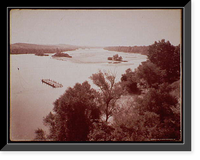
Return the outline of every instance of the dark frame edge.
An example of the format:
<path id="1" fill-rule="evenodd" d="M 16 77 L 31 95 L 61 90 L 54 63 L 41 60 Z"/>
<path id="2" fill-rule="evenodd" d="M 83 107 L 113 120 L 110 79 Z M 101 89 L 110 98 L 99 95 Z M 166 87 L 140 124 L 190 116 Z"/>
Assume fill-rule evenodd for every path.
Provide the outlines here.
<path id="1" fill-rule="evenodd" d="M 188 57 L 184 57 L 188 55 L 184 54 L 183 60 L 184 62 L 184 66 L 190 65 L 189 66 L 188 72 L 191 72 L 191 73 L 184 74 L 184 83 L 188 85 L 187 89 L 186 90 L 184 85 L 184 96 L 185 97 L 189 96 L 190 98 L 188 103 L 187 99 L 183 98 L 185 105 L 185 101 L 188 104 L 183 106 L 188 108 L 183 111 L 185 111 L 183 117 L 187 116 L 190 122 L 184 123 L 184 130 L 189 130 L 188 132 L 184 132 L 183 139 L 184 137 L 184 144 L 172 144 L 173 146 L 177 146 L 171 148 L 167 150 L 162 148 L 162 147 L 167 144 L 152 144 L 157 146 L 156 148 L 152 148 L 149 151 L 145 150 L 143 151 L 146 152 L 191 152 L 193 147 L 192 146 L 192 127 L 193 129 L 192 121 L 192 117 L 188 117 L 189 116 L 187 115 L 192 116 L 192 110 L 189 106 L 192 104 L 192 96 L 191 98 L 192 93 L 191 91 L 192 85 L 192 76 L 190 76 L 192 72 L 192 63 L 192 57 L 189 53 Z M 99 149 L 98 146 L 102 146 L 101 144 L 82 144 L 77 147 L 68 148 L 75 145 L 71 144 L 66 144 L 68 147 L 65 148 L 69 150 L 61 150 L 60 152 L 99 152 L 111 152 L 115 151 L 120 152 L 143 152 L 140 144 L 124 144 L 127 146 L 131 146 L 132 148 L 128 150 L 123 150 L 125 149 L 120 150 L 120 147 L 114 148 L 116 150 L 109 149 L 111 145 L 107 144 L 109 147 Z M 5 144 L 5 145 L 0 151 L 1 152 L 46 152 L 50 151 L 52 152 L 54 147 L 54 151 L 55 152 L 59 152 L 57 149 L 55 149 L 56 148 L 55 144 Z M 190 1 L 184 6 L 183 10 L 184 18 L 184 22 L 183 26 L 184 26 L 182 33 L 184 33 L 184 35 L 183 46 L 187 45 L 187 47 L 184 47 L 184 53 L 191 52 L 192 50 L 192 37 L 191 35 L 193 34 L 192 29 L 192 1 Z M 188 19 L 185 19 L 186 15 L 189 10 L 189 14 L 187 18 Z M 8 36 L 7 39 L 8 44 L 10 43 L 10 39 Z M 150 149 L 151 145 L 149 144 L 143 144 L 141 145 L 147 145 Z M 7 10 L 8 17 L 9 19 L 9 14 L 10 10 L 11 9 Z M 134 147 L 138 145 L 139 145 L 138 150 Z M 190 79 L 185 80 L 186 75 Z M 44 150 L 48 148 L 47 145 L 50 146 L 49 150 Z M 85 145 L 89 145 L 90 147 L 89 148 L 85 147 Z M 185 24 L 190 24 L 186 27 Z M 190 83 L 189 86 L 187 82 L 191 82 Z M 60 145 L 58 146 L 63 146 L 64 144 Z M 24 146 L 21 148 L 20 150 L 20 146 Z M 189 93 L 185 93 L 188 92 L 189 87 Z M 125 145 L 121 144 L 119 144 L 123 146 Z M 189 57 L 189 61 L 188 63 L 188 59 Z M 187 94 L 191 93 L 190 95 Z M 9 60 L 9 58 L 6 59 Z M 7 137 L 9 137 L 8 134 Z M 185 32 L 187 31 L 188 33 Z M 189 48 L 188 46 L 189 43 Z M 37 147 L 40 146 L 39 148 Z M 82 146 L 82 151 L 81 149 Z M 133 150 L 136 149 L 135 151 Z"/>

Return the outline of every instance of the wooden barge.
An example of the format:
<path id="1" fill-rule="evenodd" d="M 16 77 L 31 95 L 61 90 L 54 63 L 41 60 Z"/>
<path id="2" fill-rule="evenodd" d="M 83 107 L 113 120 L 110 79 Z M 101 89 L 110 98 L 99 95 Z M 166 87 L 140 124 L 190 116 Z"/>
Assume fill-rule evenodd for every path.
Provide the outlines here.
<path id="1" fill-rule="evenodd" d="M 49 79 L 43 79 L 41 80 L 43 84 L 44 83 L 54 88 L 59 88 L 63 87 L 63 85 L 53 80 Z"/>

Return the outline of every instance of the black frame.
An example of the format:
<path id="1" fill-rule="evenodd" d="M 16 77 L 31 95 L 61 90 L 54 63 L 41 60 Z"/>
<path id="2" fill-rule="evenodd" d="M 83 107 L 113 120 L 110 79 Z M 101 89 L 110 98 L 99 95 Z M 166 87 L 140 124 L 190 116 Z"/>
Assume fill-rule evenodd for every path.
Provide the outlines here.
<path id="1" fill-rule="evenodd" d="M 161 143 L 152 142 L 148 143 L 108 143 L 110 142 L 102 143 L 64 143 L 44 142 L 46 143 L 38 142 L 13 142 L 9 140 L 9 111 L 10 99 L 9 95 L 10 83 L 9 85 L 10 80 L 9 55 L 9 10 L 13 8 L 21 8 L 19 7 L 7 7 L 7 52 L 6 61 L 7 59 L 7 71 L 6 69 L 7 75 L 7 86 L 6 91 L 7 89 L 6 107 L 3 113 L 6 117 L 4 125 L 4 129 L 6 130 L 6 134 L 1 137 L 1 142 L 4 142 L 0 147 L 2 151 L 191 151 L 191 1 L 189 1 L 185 4 L 176 6 L 175 7 L 171 6 L 147 7 L 142 6 L 140 7 L 99 7 L 101 8 L 122 9 L 126 8 L 133 9 L 141 8 L 148 9 L 165 9 L 163 8 L 169 9 L 174 8 L 178 9 L 182 9 L 182 44 L 182 65 L 183 69 L 182 84 L 183 88 L 182 89 L 183 120 L 183 141 L 178 143 L 177 142 Z M 64 7 L 66 8 L 76 8 L 81 9 L 82 7 Z M 63 7 L 53 7 L 53 9 L 58 9 Z M 83 7 L 85 9 L 90 9 L 91 7 Z M 52 7 L 44 7 L 49 9 Z M 24 7 L 27 8 L 34 8 L 32 7 Z M 100 8 L 98 7 L 93 7 L 92 8 Z"/>

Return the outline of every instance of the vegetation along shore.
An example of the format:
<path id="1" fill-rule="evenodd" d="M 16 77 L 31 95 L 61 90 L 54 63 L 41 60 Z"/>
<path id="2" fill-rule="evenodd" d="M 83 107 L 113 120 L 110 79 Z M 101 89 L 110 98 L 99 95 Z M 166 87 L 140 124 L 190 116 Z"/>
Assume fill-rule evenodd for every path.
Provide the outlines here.
<path id="1" fill-rule="evenodd" d="M 135 141 L 182 141 L 181 115 L 180 74 L 181 70 L 180 66 L 180 45 L 174 46 L 168 41 L 162 40 L 153 43 L 153 44 L 147 47 L 136 47 L 129 50 L 126 52 L 138 52 L 137 49 L 141 50 L 143 54 L 147 54 L 148 60 L 139 65 L 139 67 L 134 70 L 130 68 L 121 76 L 121 80 L 117 83 L 115 74 L 101 71 L 91 75 L 90 80 L 100 89 L 93 89 L 87 81 L 81 83 L 77 83 L 72 87 L 67 88 L 64 94 L 59 97 L 55 100 L 53 109 L 43 120 L 44 124 L 49 128 L 49 132 L 45 132 L 43 129 L 39 128 L 35 131 L 35 141 L 66 141 L 70 142 L 77 141 Z M 105 49 L 123 51 L 125 47 L 109 47 Z"/>

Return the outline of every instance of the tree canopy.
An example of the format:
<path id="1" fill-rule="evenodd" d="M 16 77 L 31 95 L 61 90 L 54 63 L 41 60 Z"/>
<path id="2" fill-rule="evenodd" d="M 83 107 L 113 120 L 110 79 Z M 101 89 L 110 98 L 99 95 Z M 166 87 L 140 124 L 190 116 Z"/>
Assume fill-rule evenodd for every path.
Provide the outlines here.
<path id="1" fill-rule="evenodd" d="M 148 56 L 147 54 L 149 60 L 156 65 L 161 68 L 161 69 L 166 71 L 166 78 L 165 76 L 166 81 L 170 82 L 170 83 L 175 81 L 179 79 L 180 77 L 180 45 L 176 46 L 173 46 L 168 40 L 166 43 L 164 39 L 162 40 L 153 44 L 149 46 L 149 51 Z"/>
<path id="2" fill-rule="evenodd" d="M 113 112 L 116 108 L 115 104 L 118 99 L 119 99 L 123 92 L 123 91 L 120 84 L 118 83 L 116 83 L 116 76 L 113 74 L 104 73 L 101 71 L 97 72 L 99 73 L 94 74 L 90 77 L 95 85 L 99 87 L 101 92 L 100 91 L 100 95 L 102 100 L 102 107 L 103 113 L 104 113 L 106 118 L 105 121 L 107 122 L 110 116 L 111 117 L 113 113 Z"/>
<path id="3" fill-rule="evenodd" d="M 87 81 L 81 84 L 77 83 L 73 88 L 68 88 L 64 94 L 58 99 L 54 102 L 54 106 L 53 113 L 51 111 L 44 119 L 44 124 L 48 126 L 49 126 L 50 130 L 50 135 L 49 133 L 48 138 L 54 141 L 84 141 L 88 140 L 87 137 L 92 126 L 93 121 L 94 122 L 99 120 L 100 114 L 96 97 L 98 97 L 96 91 L 90 87 L 89 83 Z"/>

